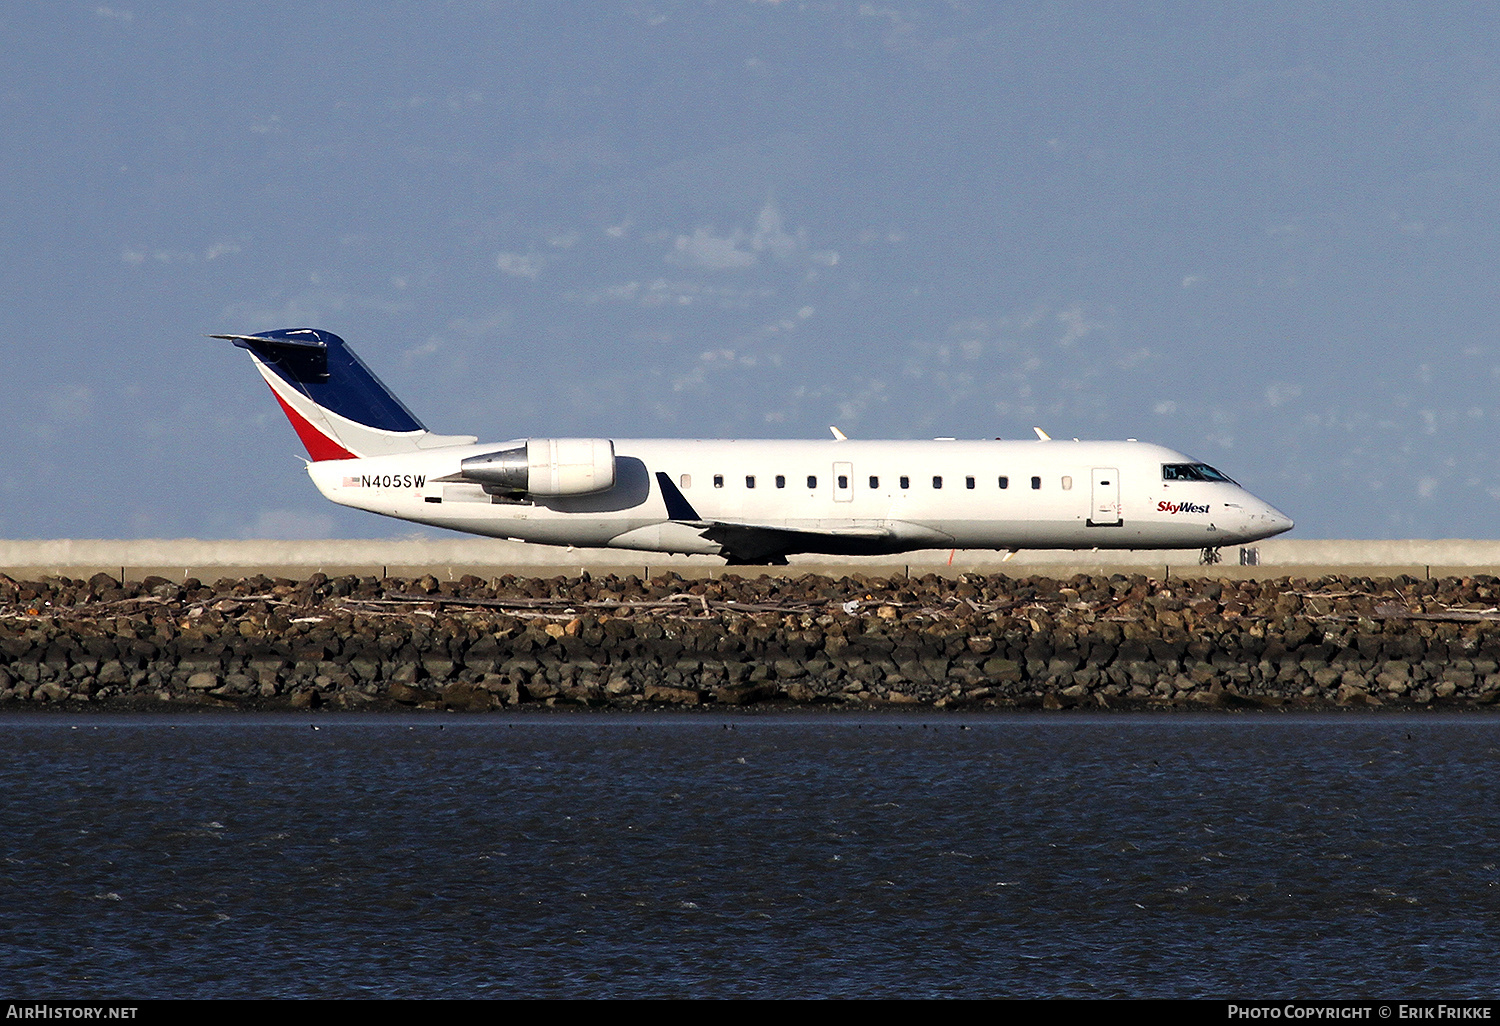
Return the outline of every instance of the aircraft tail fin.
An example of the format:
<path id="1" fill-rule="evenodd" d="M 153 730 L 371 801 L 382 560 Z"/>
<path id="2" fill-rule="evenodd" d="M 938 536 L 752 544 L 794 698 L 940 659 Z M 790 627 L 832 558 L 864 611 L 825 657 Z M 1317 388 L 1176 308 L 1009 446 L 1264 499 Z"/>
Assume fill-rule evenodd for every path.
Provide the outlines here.
<path id="1" fill-rule="evenodd" d="M 371 372 L 339 336 L 316 328 L 279 329 L 252 335 L 212 335 L 247 350 L 314 462 L 399 453 L 477 441 L 474 436 L 448 436 L 431 433 Z"/>

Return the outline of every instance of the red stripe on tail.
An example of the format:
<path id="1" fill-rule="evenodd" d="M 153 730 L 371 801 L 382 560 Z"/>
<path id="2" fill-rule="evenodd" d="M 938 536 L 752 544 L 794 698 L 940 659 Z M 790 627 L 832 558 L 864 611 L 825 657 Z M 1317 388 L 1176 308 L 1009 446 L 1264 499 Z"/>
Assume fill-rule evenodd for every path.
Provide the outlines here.
<path id="1" fill-rule="evenodd" d="M 319 430 L 293 408 L 272 388 L 272 392 L 309 454 L 313 461 L 355 459 L 360 457 L 346 449 Z"/>

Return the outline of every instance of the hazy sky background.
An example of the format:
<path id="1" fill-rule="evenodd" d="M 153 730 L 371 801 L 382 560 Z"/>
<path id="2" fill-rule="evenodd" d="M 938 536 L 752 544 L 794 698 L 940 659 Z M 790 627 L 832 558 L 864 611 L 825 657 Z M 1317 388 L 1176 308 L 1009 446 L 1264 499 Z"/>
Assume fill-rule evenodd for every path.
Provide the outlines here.
<path id="1" fill-rule="evenodd" d="M 0 6 L 0 415 L 8 443 L 0 460 L 0 537 L 292 537 L 404 535 L 411 526 L 326 504 L 302 472 L 297 440 L 243 353 L 204 335 L 312 325 L 341 333 L 431 429 L 498 440 L 530 435 L 826 437 L 829 423 L 862 438 L 1073 436 L 1157 440 L 1215 464 L 1297 519 L 1296 537 L 1499 537 L 1500 9 L 1488 5 L 722 2 L 149 4 L 117 0 Z"/>

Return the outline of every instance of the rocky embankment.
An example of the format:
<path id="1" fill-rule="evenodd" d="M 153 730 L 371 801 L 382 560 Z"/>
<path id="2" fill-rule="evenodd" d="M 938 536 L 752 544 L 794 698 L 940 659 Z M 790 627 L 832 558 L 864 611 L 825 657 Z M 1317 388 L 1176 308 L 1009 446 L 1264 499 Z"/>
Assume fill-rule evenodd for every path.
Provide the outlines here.
<path id="1" fill-rule="evenodd" d="M 90 579 L 17 582 L 0 575 L 0 709 L 157 709 L 177 707 L 490 710 L 535 704 L 622 707 L 770 704 L 963 708 L 1189 708 L 1464 707 L 1492 705 L 1500 695 L 1500 581 L 1494 577 L 1161 582 L 1141 576 L 894 578 L 761 577 L 683 580 L 678 575 L 439 581 L 316 576 L 300 582 L 262 577 L 177 584 L 158 578 L 123 584 L 102 573 Z"/>

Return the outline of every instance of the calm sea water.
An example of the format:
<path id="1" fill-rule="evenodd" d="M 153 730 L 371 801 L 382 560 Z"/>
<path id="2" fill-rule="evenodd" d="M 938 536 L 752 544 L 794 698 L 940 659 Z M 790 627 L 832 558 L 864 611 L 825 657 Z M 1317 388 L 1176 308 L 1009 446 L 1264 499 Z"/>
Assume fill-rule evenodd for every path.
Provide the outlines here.
<path id="1" fill-rule="evenodd" d="M 667 996 L 1495 997 L 1500 982 L 1500 720 L 1477 717 L 1068 717 L 588 715 L 494 717 L 11 717 L 0 722 L 0 998 Z"/>

